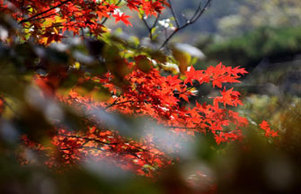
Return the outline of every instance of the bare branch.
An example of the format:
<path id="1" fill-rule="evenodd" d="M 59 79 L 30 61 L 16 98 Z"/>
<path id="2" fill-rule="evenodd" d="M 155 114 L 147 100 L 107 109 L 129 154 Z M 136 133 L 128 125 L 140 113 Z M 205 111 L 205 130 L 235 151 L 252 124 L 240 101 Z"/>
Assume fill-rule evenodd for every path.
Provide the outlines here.
<path id="1" fill-rule="evenodd" d="M 144 19 L 144 15 L 139 16 L 141 17 L 141 19 L 146 27 L 147 27 L 148 30 L 152 29 L 151 28 L 148 24 L 145 18 Z"/>
<path id="2" fill-rule="evenodd" d="M 154 28 L 156 26 L 161 15 L 160 12 L 156 18 L 155 22 L 153 23 L 152 28 Z"/>
<path id="3" fill-rule="evenodd" d="M 191 23 L 193 23 L 199 19 L 208 8 L 212 0 L 208 0 L 203 8 L 201 8 L 201 4 L 199 7 L 197 11 L 195 11 L 200 13 L 196 15 L 195 18 L 191 18 Z"/>
<path id="4" fill-rule="evenodd" d="M 169 41 L 176 33 L 179 29 L 178 27 L 177 29 L 172 32 L 165 40 L 162 44 L 159 49 L 162 49 Z"/>
<path id="5" fill-rule="evenodd" d="M 147 22 L 143 15 L 141 15 L 141 19 L 148 30 L 150 39 L 152 40 L 153 39 L 153 35 L 152 31 L 154 27 L 155 28 L 157 24 L 161 14 L 159 13 L 154 22 L 153 25 L 150 26 Z"/>
<path id="6" fill-rule="evenodd" d="M 200 11 L 202 7 L 202 2 L 201 0 L 197 9 L 194 13 L 194 14 L 190 19 L 190 21 L 194 19 Z"/>
<path id="7" fill-rule="evenodd" d="M 186 21 L 186 23 L 184 25 L 180 26 L 173 31 L 165 40 L 162 44 L 159 49 L 161 49 L 166 46 L 166 45 L 175 34 L 189 25 L 190 25 L 196 22 L 203 14 L 207 9 L 209 6 L 212 0 L 207 0 L 206 5 L 205 3 L 204 7 L 201 6 L 201 2 L 199 6 L 192 17 L 191 18 L 190 20 Z"/>
<path id="8" fill-rule="evenodd" d="M 171 0 L 168 0 L 169 5 L 170 3 L 170 8 L 172 15 L 174 18 L 176 25 L 177 28 L 181 27 L 180 26 L 179 22 L 175 13 L 175 11 L 172 5 Z"/>

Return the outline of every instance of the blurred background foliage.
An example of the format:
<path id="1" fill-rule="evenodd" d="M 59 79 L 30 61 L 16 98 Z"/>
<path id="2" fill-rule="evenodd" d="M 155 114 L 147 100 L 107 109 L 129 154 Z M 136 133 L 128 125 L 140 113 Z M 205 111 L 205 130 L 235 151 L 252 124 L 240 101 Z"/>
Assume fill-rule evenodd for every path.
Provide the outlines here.
<path id="1" fill-rule="evenodd" d="M 246 138 L 243 142 L 217 146 L 210 136 L 196 136 L 189 157 L 176 157 L 175 163 L 165 170 L 158 176 L 153 179 L 128 174 L 105 163 L 105 167 L 98 164 L 83 164 L 79 167 L 68 169 L 63 173 L 54 172 L 42 165 L 37 153 L 27 150 L 26 155 L 37 162 L 32 165 L 21 167 L 17 153 L 21 152 L 19 136 L 24 130 L 38 140 L 47 144 L 46 136 L 51 133 L 47 110 L 55 105 L 49 99 L 43 101 L 43 109 L 28 99 L 35 70 L 41 75 L 51 72 L 57 74 L 61 68 L 68 67 L 75 72 L 65 80 L 63 86 L 67 90 L 77 84 L 76 80 L 82 75 L 76 72 L 83 68 L 86 72 L 98 74 L 110 69 L 116 76 L 116 84 L 123 85 L 122 76 L 127 73 L 122 64 L 116 67 L 116 61 L 121 60 L 114 55 L 131 58 L 138 53 L 155 58 L 159 61 L 171 60 L 163 53 L 155 51 L 147 47 L 137 48 L 146 31 L 140 24 L 135 29 L 136 37 L 129 33 L 130 29 L 123 27 L 123 32 L 116 30 L 104 35 L 101 40 L 106 43 L 105 50 L 102 42 L 90 40 L 83 42 L 75 38 L 70 38 L 61 44 L 53 44 L 47 48 L 28 43 L 13 44 L 10 48 L 0 42 L 0 89 L 1 97 L 0 112 L 2 112 L 0 120 L 0 193 L 40 193 L 44 194 L 63 193 L 232 193 L 298 193 L 300 185 L 301 139 L 301 33 L 301 6 L 299 0 L 214 0 L 208 11 L 196 24 L 189 27 L 179 34 L 173 41 L 189 43 L 197 47 L 203 52 L 204 56 L 196 63 L 195 67 L 202 69 L 207 65 L 214 65 L 221 61 L 226 65 L 247 67 L 249 74 L 244 78 L 243 84 L 235 86 L 244 94 L 244 105 L 236 109 L 252 123 L 246 131 Z M 0 15 L 0 39 L 21 33 L 17 24 L 5 15 Z M 275 140 L 265 138 L 255 133 L 261 120 L 268 120 L 273 128 L 280 131 L 280 137 Z M 95 92 L 93 83 L 80 86 L 78 90 L 103 100 L 109 95 L 105 89 L 100 88 Z M 83 124 L 78 122 L 80 116 L 64 107 L 65 121 L 73 129 Z M 175 9 L 182 10 L 188 15 L 198 2 L 176 0 Z M 95 60 L 103 49 L 106 57 L 113 62 L 103 65 L 101 60 Z M 204 86 L 197 88 L 204 95 L 212 95 L 215 91 Z M 173 72 L 176 67 L 161 67 Z M 132 52 L 123 52 L 130 49 Z M 141 67 L 147 69 L 147 65 Z M 112 28 L 116 28 L 109 23 Z"/>

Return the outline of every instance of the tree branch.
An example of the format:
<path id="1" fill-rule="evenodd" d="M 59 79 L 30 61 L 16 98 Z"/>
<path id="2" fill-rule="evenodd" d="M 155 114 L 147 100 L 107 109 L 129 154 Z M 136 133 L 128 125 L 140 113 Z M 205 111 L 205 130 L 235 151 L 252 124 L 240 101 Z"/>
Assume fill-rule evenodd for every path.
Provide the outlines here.
<path id="1" fill-rule="evenodd" d="M 204 7 L 202 9 L 201 7 L 201 3 L 197 11 L 195 11 L 200 13 L 194 17 L 196 18 L 194 18 L 192 17 L 190 21 L 191 21 L 190 24 L 194 23 L 196 21 L 201 17 L 199 16 L 202 16 L 205 11 L 206 11 L 210 4 L 212 0 L 207 0 L 207 1 Z"/>
<path id="2" fill-rule="evenodd" d="M 202 9 L 201 2 L 199 6 L 192 17 L 191 18 L 190 20 L 186 21 L 187 22 L 183 25 L 176 28 L 165 40 L 162 44 L 159 49 L 161 49 L 166 46 L 166 45 L 175 34 L 189 25 L 190 25 L 196 22 L 203 14 L 207 9 L 209 6 L 212 0 L 207 0 L 207 1 L 203 8 Z M 175 19 L 177 22 L 176 18 Z"/>
<path id="3" fill-rule="evenodd" d="M 148 30 L 152 29 L 151 28 L 148 24 L 146 20 L 144 19 L 144 15 L 141 15 L 141 18 L 143 19 L 141 19 L 146 27 L 147 27 Z"/>
<path id="4" fill-rule="evenodd" d="M 27 22 L 39 16 L 49 12 L 50 11 L 55 9 L 71 1 L 72 0 L 66 0 L 57 5 L 51 8 L 49 8 L 49 9 L 39 13 L 28 18 L 20 21 L 19 24 L 21 24 L 25 22 Z"/>
<path id="5" fill-rule="evenodd" d="M 50 14 L 48 15 L 36 18 L 31 19 L 31 21 L 39 20 L 47 18 L 56 14 Z"/>
<path id="6" fill-rule="evenodd" d="M 200 1 L 199 5 L 196 11 L 195 11 L 193 15 L 190 19 L 190 21 L 194 19 L 197 15 L 200 10 L 201 10 L 202 6 L 202 1 Z"/>
<path id="7" fill-rule="evenodd" d="M 99 139 L 84 137 L 79 136 L 75 135 L 59 134 L 57 135 L 69 138 L 73 138 L 80 139 L 88 141 L 93 141 L 101 144 L 110 145 L 117 145 L 117 143 L 111 143 L 100 141 Z"/>
<path id="8" fill-rule="evenodd" d="M 166 125 L 162 126 L 166 128 L 170 128 L 177 129 L 175 128 L 182 129 L 199 129 L 199 127 L 193 127 L 179 126 L 171 126 L 173 125 L 169 126 L 164 126 Z"/>
<path id="9" fill-rule="evenodd" d="M 172 5 L 171 0 L 168 0 L 169 5 L 170 3 L 170 8 L 172 15 L 174 18 L 176 25 L 177 28 L 181 27 L 180 26 L 179 22 L 175 13 L 175 11 Z"/>
<path id="10" fill-rule="evenodd" d="M 106 110 L 112 107 L 112 106 L 119 105 L 131 102 L 135 102 L 133 101 L 125 101 L 117 103 L 117 100 L 115 101 L 111 104 L 104 108 L 104 110 Z"/>
<path id="11" fill-rule="evenodd" d="M 152 31 L 154 27 L 155 28 L 157 24 L 161 14 L 159 13 L 154 22 L 153 25 L 149 26 L 149 25 L 146 20 L 143 15 L 141 15 L 141 19 L 148 30 L 150 39 L 153 40 L 153 35 Z"/>

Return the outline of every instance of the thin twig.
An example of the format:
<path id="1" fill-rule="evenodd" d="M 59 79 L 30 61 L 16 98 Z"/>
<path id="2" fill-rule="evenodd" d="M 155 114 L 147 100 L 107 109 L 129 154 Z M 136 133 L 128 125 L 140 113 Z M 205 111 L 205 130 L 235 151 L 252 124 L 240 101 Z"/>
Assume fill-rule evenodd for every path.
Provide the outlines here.
<path id="1" fill-rule="evenodd" d="M 39 16 L 49 12 L 50 11 L 55 9 L 71 1 L 72 0 L 66 0 L 57 5 L 51 8 L 49 8 L 49 9 L 39 13 L 28 18 L 20 21 L 19 24 L 21 24 L 25 22 L 27 22 Z"/>
<path id="2" fill-rule="evenodd" d="M 152 28 L 156 26 L 161 15 L 159 12 L 158 16 L 157 16 L 155 21 L 153 25 L 152 24 Z"/>
<path id="3" fill-rule="evenodd" d="M 172 5 L 171 0 L 168 0 L 169 5 L 170 3 L 170 8 L 172 15 L 174 18 L 176 25 L 177 28 L 181 27 L 180 26 L 179 22 L 175 13 L 175 11 Z"/>
<path id="4" fill-rule="evenodd" d="M 104 108 L 104 110 L 106 110 L 112 107 L 112 106 L 119 105 L 131 102 L 135 102 L 133 101 L 125 101 L 117 103 L 117 101 L 116 99 L 113 103 Z"/>
<path id="5" fill-rule="evenodd" d="M 161 14 L 159 13 L 154 22 L 153 25 L 150 26 L 147 22 L 145 18 L 144 20 L 144 15 L 141 15 L 141 19 L 148 30 L 149 34 L 150 40 L 153 40 L 153 35 L 152 31 L 154 27 L 155 28 L 157 24 Z"/>
<path id="6" fill-rule="evenodd" d="M 144 15 L 141 15 L 142 20 L 145 25 L 149 31 L 151 28 L 148 24 L 146 20 L 145 18 L 144 20 Z"/>
<path id="7" fill-rule="evenodd" d="M 54 15 L 57 15 L 55 14 L 50 14 L 42 17 L 31 19 L 31 21 L 34 21 L 44 19 Z"/>
<path id="8" fill-rule="evenodd" d="M 159 13 L 155 20 L 155 21 L 151 27 L 150 34 L 150 38 L 152 41 L 153 37 L 153 33 L 152 32 L 153 28 L 155 28 L 157 24 L 161 14 Z"/>
<path id="9" fill-rule="evenodd" d="M 201 11 L 200 12 L 195 18 L 192 18 L 190 23 L 192 24 L 193 23 L 199 19 L 207 9 L 209 6 L 212 0 L 208 0 L 203 9 L 200 8 L 202 7 L 197 8 Z"/>
<path id="10" fill-rule="evenodd" d="M 200 10 L 201 10 L 202 6 L 202 2 L 201 0 L 197 9 L 194 13 L 194 15 L 189 19 L 192 20 L 197 16 L 197 15 Z"/>
<path id="11" fill-rule="evenodd" d="M 162 44 L 159 49 L 162 49 L 170 40 L 175 34 L 189 25 L 190 25 L 196 22 L 203 14 L 207 9 L 210 4 L 212 0 L 207 0 L 207 1 L 203 8 L 201 7 L 201 3 L 200 5 L 193 15 L 190 20 L 186 21 L 186 23 L 184 25 L 180 26 L 173 31 L 165 40 Z M 176 17 L 175 20 L 177 21 Z"/>

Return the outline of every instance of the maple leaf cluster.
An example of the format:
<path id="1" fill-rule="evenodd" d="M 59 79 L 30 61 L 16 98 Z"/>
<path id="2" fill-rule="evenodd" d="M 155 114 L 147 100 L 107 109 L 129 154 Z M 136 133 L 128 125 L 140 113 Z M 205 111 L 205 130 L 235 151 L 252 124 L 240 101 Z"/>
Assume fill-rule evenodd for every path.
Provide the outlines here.
<path id="1" fill-rule="evenodd" d="M 268 137 L 275 137 L 279 136 L 278 133 L 278 131 L 275 131 L 271 129 L 267 121 L 261 121 L 263 122 L 259 125 L 261 129 L 263 129 L 265 132 L 265 136 Z"/>
<path id="2" fill-rule="evenodd" d="M 50 122 L 53 133 L 50 135 L 51 145 L 43 145 L 32 140 L 30 134 L 24 134 L 23 140 L 26 147 L 45 155 L 47 159 L 45 163 L 51 167 L 75 165 L 87 159 L 98 160 L 108 160 L 125 169 L 132 170 L 139 174 L 151 176 L 160 168 L 167 166 L 172 163 L 172 158 L 159 146 L 153 132 L 158 126 L 162 127 L 171 134 L 180 136 L 184 134 L 191 136 L 198 134 L 213 136 L 217 144 L 235 141 L 239 141 L 243 138 L 242 129 L 248 125 L 248 121 L 232 108 L 242 104 L 239 91 L 224 86 L 230 83 L 239 83 L 239 78 L 246 73 L 245 69 L 238 67 L 227 67 L 220 63 L 216 66 L 210 66 L 206 69 L 197 70 L 192 66 L 186 70 L 187 64 L 182 65 L 181 74 L 164 76 L 165 72 L 163 66 L 172 60 L 159 51 L 155 52 L 140 48 L 136 50 L 108 35 L 104 38 L 99 36 L 104 32 L 103 23 L 107 18 L 114 17 L 116 22 L 121 21 L 127 25 L 131 25 L 127 15 L 119 10 L 123 2 L 130 9 L 148 16 L 160 14 L 165 6 L 170 6 L 163 0 L 127 0 L 122 2 L 75 0 L 56 1 L 50 0 L 42 1 L 38 0 L 32 1 L 14 0 L 8 1 L 0 0 L 0 11 L 13 17 L 23 28 L 25 33 L 18 35 L 25 41 L 39 43 L 38 47 L 31 48 L 28 44 L 23 44 L 24 48 L 30 48 L 38 64 L 31 63 L 27 66 L 35 68 L 45 68 L 46 74 L 42 75 L 34 74 L 34 85 L 39 87 L 45 97 L 44 102 L 50 99 L 61 105 L 70 107 L 84 124 L 84 128 L 74 129 L 64 123 L 63 119 Z M 90 34 L 95 36 L 95 41 L 89 43 L 96 44 L 97 49 L 88 49 L 81 53 L 71 46 L 63 53 L 55 53 L 64 56 L 68 60 L 48 59 L 48 52 L 54 52 L 51 48 L 39 45 L 60 41 L 67 30 L 78 36 L 83 28 L 89 28 Z M 144 126 L 147 134 L 139 139 L 121 136 L 118 120 L 114 120 L 115 114 L 136 118 L 147 118 L 154 126 Z M 220 93 L 198 101 L 191 100 L 197 95 L 197 90 L 192 86 L 196 84 L 200 85 L 205 84 L 210 85 Z M 265 121 L 260 125 L 267 137 L 276 137 L 277 133 L 270 129 L 269 125 Z M 63 85 L 64 81 L 76 76 L 74 85 L 67 90 Z M 99 100 L 95 94 L 102 94 L 101 89 L 107 92 L 107 98 Z M 89 92 L 81 93 L 84 84 L 89 85 Z M 0 97 L 0 114 L 2 111 L 3 101 Z M 181 145 L 176 142 L 173 146 L 180 149 Z M 29 163 L 25 156 L 24 163 Z M 66 91 L 62 95 L 61 90 Z"/>
<path id="3" fill-rule="evenodd" d="M 232 88 L 228 90 L 222 87 L 222 83 L 240 82 L 236 79 L 247 72 L 242 68 L 231 68 L 220 64 L 215 67 L 211 66 L 206 70 L 195 70 L 192 66 L 185 74 L 186 78 L 182 81 L 178 75 L 170 75 L 166 77 L 161 75 L 159 70 L 153 67 L 149 72 L 145 72 L 137 68 L 127 75 L 124 79 L 128 84 L 121 88 L 114 84 L 114 76 L 110 73 L 100 77 L 87 77 L 85 81 L 93 81 L 106 88 L 111 92 L 112 96 L 108 101 L 94 104 L 107 110 L 105 111 L 117 111 L 123 114 L 134 116 L 147 116 L 153 119 L 162 125 L 177 131 L 184 131 L 190 134 L 197 132 L 204 133 L 208 132 L 213 133 L 218 143 L 224 142 L 232 140 L 237 140 L 241 138 L 241 132 L 240 128 L 248 124 L 247 119 L 239 116 L 239 114 L 229 109 L 232 105 L 234 107 L 242 104 L 239 98 L 240 93 Z M 195 106 L 189 107 L 182 105 L 181 101 L 183 100 L 187 103 L 191 103 L 189 98 L 196 95 L 191 88 L 187 86 L 187 82 L 198 82 L 199 84 L 210 83 L 214 86 L 219 85 L 221 95 L 209 98 L 213 104 L 195 102 Z M 93 103 L 93 98 L 89 98 L 88 96 L 82 97 L 75 91 L 70 92 L 67 98 L 61 97 L 60 100 L 71 104 L 75 102 L 83 104 L 87 107 L 91 106 L 91 100 Z M 223 128 L 230 125 L 230 123 L 234 123 L 236 127 L 235 130 L 225 132 Z"/>
<path id="4" fill-rule="evenodd" d="M 132 171 L 140 175 L 153 176 L 158 168 L 162 168 L 171 164 L 171 158 L 165 155 L 164 153 L 153 146 L 144 142 L 139 142 L 129 139 L 124 138 L 117 133 L 110 130 L 100 130 L 93 126 L 88 128 L 87 132 L 76 133 L 63 129 L 57 129 L 57 135 L 53 137 L 51 143 L 56 147 L 54 149 L 32 141 L 26 136 L 22 137 L 25 146 L 40 153 L 48 159 L 44 162 L 48 167 L 58 169 L 63 167 L 65 168 L 76 167 L 83 162 L 88 160 L 97 161 L 110 161 L 110 163 L 123 169 Z M 22 155 L 21 164 L 29 164 L 30 160 L 25 159 Z"/>
<path id="5" fill-rule="evenodd" d="M 91 96 L 77 93 L 76 87 L 70 91 L 68 95 L 63 95 L 55 94 L 59 101 L 70 105 L 80 111 L 84 109 L 90 111 L 95 109 L 107 112 L 119 113 L 133 117 L 146 117 L 167 129 L 172 133 L 177 134 L 185 133 L 192 136 L 197 133 L 212 134 L 218 144 L 242 139 L 242 128 L 247 126 L 248 122 L 246 118 L 239 116 L 239 114 L 228 108 L 242 104 L 239 98 L 240 93 L 232 88 L 228 90 L 222 88 L 222 84 L 226 83 L 240 82 L 236 79 L 247 72 L 242 68 L 235 68 L 229 67 L 219 64 L 215 67 L 211 66 L 205 70 L 196 70 L 192 67 L 186 71 L 184 80 L 180 79 L 178 75 L 162 76 L 159 69 L 152 67 L 146 71 L 142 71 L 137 64 L 128 62 L 128 67 L 133 70 L 123 78 L 126 84 L 121 87 L 116 85 L 114 81 L 114 75 L 109 72 L 101 76 L 89 76 L 80 80 L 79 86 L 87 82 L 93 82 L 102 87 L 108 88 L 112 97 L 105 101 L 97 101 Z M 148 133 L 139 143 L 130 139 L 122 138 L 118 133 L 118 129 L 113 131 L 105 127 L 96 127 L 94 124 L 87 133 L 75 132 L 71 132 L 65 129 L 56 129 L 60 132 L 53 138 L 52 144 L 55 145 L 57 152 L 52 154 L 53 161 L 59 160 L 66 164 L 71 164 L 79 161 L 92 155 L 98 159 L 109 158 L 115 158 L 116 164 L 125 168 L 133 170 L 140 174 L 150 175 L 156 169 L 150 168 L 145 171 L 145 166 L 165 167 L 173 161 L 165 153 L 161 151 L 154 140 L 151 127 L 147 129 Z M 202 84 L 206 83 L 219 88 L 221 95 L 208 98 L 212 103 L 205 103 L 191 102 L 190 98 L 196 95 L 187 83 L 197 83 Z M 50 80 L 48 76 L 36 78 L 36 82 L 47 93 Z M 97 121 L 99 126 L 106 126 L 107 121 L 97 117 L 95 112 L 90 114 L 88 120 L 93 122 Z M 184 101 L 191 106 L 187 107 L 183 102 Z M 56 162 L 51 162 L 52 166 Z M 40 84 L 44 82 L 48 84 Z"/>
<path id="6" fill-rule="evenodd" d="M 128 20 L 129 16 L 119 11 L 119 8 L 124 5 L 123 1 L 89 0 L 90 1 L 82 0 L 66 0 L 62 1 L 46 0 L 34 0 L 32 1 L 16 0 L 5 1 L 7 0 L 0 0 L 0 12 L 2 13 L 11 15 L 27 31 L 27 35 L 22 38 L 27 39 L 32 38 L 36 40 L 41 44 L 48 44 L 52 42 L 56 42 L 62 40 L 64 37 L 64 32 L 68 31 L 72 31 L 74 35 L 79 35 L 84 28 L 89 28 L 91 34 L 95 35 L 96 37 L 105 31 L 103 24 L 106 19 L 113 17 L 116 22 L 121 21 L 127 25 L 131 25 L 130 21 Z M 132 10 L 139 12 L 142 12 L 146 15 L 156 15 L 162 11 L 169 4 L 162 0 L 126 0 L 125 5 Z"/>

